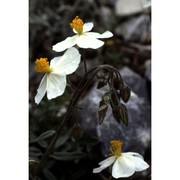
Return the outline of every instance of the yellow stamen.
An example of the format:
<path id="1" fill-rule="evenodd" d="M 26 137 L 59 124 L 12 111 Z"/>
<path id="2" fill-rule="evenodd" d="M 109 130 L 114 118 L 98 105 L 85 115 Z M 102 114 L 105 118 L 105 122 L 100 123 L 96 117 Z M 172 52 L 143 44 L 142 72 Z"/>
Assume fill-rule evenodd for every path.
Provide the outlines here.
<path id="1" fill-rule="evenodd" d="M 77 15 L 70 24 L 71 27 L 75 29 L 78 33 L 78 34 L 82 34 L 83 30 L 83 24 L 84 24 L 82 20 L 83 19 L 80 19 Z"/>
<path id="2" fill-rule="evenodd" d="M 41 59 L 37 59 L 35 62 L 35 70 L 36 72 L 45 73 L 50 73 L 51 72 L 50 68 L 49 63 L 47 60 L 47 58 L 39 58 Z"/>
<path id="3" fill-rule="evenodd" d="M 109 149 L 111 153 L 111 155 L 120 156 L 122 151 L 122 147 L 123 141 L 119 140 L 112 140 L 111 143 L 110 149 Z"/>

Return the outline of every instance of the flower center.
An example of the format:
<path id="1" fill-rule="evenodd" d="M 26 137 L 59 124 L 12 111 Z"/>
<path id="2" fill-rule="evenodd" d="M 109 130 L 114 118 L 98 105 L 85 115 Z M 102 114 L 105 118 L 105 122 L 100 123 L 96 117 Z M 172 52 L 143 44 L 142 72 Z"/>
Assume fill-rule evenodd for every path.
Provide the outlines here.
<path id="1" fill-rule="evenodd" d="M 51 72 L 50 68 L 49 63 L 47 60 L 47 58 L 39 58 L 41 59 L 37 59 L 35 62 L 35 70 L 36 72 L 45 73 L 50 73 Z"/>
<path id="2" fill-rule="evenodd" d="M 119 140 L 113 140 L 109 143 L 111 143 L 110 149 L 109 149 L 111 153 L 111 155 L 120 156 L 121 154 L 122 147 L 123 141 Z"/>
<path id="3" fill-rule="evenodd" d="M 78 34 L 82 34 L 83 30 L 83 24 L 84 24 L 82 20 L 83 19 L 80 19 L 77 15 L 70 24 L 71 27 L 75 29 L 78 33 Z"/>

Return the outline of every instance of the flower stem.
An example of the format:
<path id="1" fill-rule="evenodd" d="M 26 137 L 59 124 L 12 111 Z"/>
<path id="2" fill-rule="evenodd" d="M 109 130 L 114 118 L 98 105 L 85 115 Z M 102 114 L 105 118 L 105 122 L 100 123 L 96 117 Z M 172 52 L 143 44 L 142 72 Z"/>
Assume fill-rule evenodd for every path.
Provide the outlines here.
<path id="1" fill-rule="evenodd" d="M 82 52 L 83 56 L 82 60 L 83 59 L 84 66 L 85 74 L 87 73 L 87 67 L 85 55 L 85 51 L 83 49 L 83 54 Z"/>
<path id="2" fill-rule="evenodd" d="M 112 71 L 116 70 L 115 68 L 109 65 L 100 65 L 92 69 L 86 73 L 76 89 L 77 89 L 73 95 L 72 100 L 71 100 L 66 113 L 60 126 L 49 145 L 42 157 L 38 166 L 36 167 L 35 172 L 36 176 L 39 173 L 49 156 L 52 152 L 55 146 L 55 144 L 63 128 L 67 123 L 70 117 L 75 105 L 78 101 L 80 97 L 81 97 L 83 93 L 90 84 L 98 72 L 99 70 L 104 69 Z M 89 76 L 89 80 L 88 78 Z"/>
<path id="3" fill-rule="evenodd" d="M 71 81 L 69 77 L 67 75 L 67 79 L 70 86 L 77 91 L 79 91 L 74 85 Z"/>

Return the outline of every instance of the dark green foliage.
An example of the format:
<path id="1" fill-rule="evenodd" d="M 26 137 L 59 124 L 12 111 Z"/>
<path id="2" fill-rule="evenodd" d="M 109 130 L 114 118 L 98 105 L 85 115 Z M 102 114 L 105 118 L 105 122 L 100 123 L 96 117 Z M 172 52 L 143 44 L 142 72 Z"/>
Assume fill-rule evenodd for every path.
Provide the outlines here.
<path id="1" fill-rule="evenodd" d="M 68 130 L 67 131 L 67 132 L 58 138 L 57 142 L 56 140 L 55 148 L 59 148 L 61 146 L 65 144 L 70 137 L 73 129 L 72 128 Z"/>
<path id="2" fill-rule="evenodd" d="M 31 141 L 30 142 L 30 143 L 35 142 L 41 141 L 46 139 L 50 137 L 56 133 L 56 131 L 54 130 L 49 130 L 43 133 L 38 137 L 35 139 Z"/>
<path id="3" fill-rule="evenodd" d="M 99 124 L 103 124 L 102 123 L 105 117 L 108 107 L 108 106 L 110 102 L 110 97 L 109 93 L 105 93 L 103 97 L 102 98 L 102 99 L 99 104 L 98 115 L 99 120 Z"/>
<path id="4" fill-rule="evenodd" d="M 29 153 L 30 157 L 33 156 L 37 157 L 35 156 L 41 156 L 42 154 L 41 150 L 35 147 L 30 147 L 29 149 Z"/>
<path id="5" fill-rule="evenodd" d="M 120 95 L 119 95 L 125 103 L 129 100 L 131 93 L 131 91 L 129 87 L 126 86 L 120 89 Z"/>
<path id="6" fill-rule="evenodd" d="M 85 158 L 86 156 L 86 154 L 82 152 L 56 152 L 50 156 L 56 160 L 67 161 L 80 160 L 81 158 Z"/>
<path id="7" fill-rule="evenodd" d="M 48 169 L 44 169 L 43 172 L 44 175 L 47 180 L 57 180 L 57 179 Z"/>

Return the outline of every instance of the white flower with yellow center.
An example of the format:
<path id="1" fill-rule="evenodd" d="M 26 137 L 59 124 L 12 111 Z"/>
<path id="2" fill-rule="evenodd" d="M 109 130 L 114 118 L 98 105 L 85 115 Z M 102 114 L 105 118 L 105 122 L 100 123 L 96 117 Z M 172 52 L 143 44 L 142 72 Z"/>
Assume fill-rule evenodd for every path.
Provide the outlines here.
<path id="1" fill-rule="evenodd" d="M 47 91 L 47 97 L 49 100 L 56 97 L 61 95 L 64 93 L 66 86 L 66 75 L 73 73 L 78 67 L 80 62 L 80 55 L 77 49 L 73 47 L 71 48 L 70 48 L 65 52 L 63 56 L 53 58 L 50 63 L 50 65 L 46 58 L 41 58 L 36 60 L 35 65 L 35 70 L 38 72 L 42 73 L 46 73 L 42 79 L 41 81 L 35 97 L 35 101 L 38 105 L 42 99 Z"/>
<path id="2" fill-rule="evenodd" d="M 109 38 L 113 36 L 113 34 L 109 31 L 107 31 L 102 34 L 100 34 L 96 32 L 88 32 L 92 30 L 93 26 L 94 26 L 92 22 L 86 23 L 84 24 L 82 20 L 77 16 L 75 18 L 70 25 L 73 29 L 73 31 L 76 35 L 66 38 L 64 41 L 60 42 L 53 46 L 53 50 L 57 51 L 58 52 L 64 51 L 64 50 L 77 44 L 80 48 L 89 48 L 96 49 L 102 46 L 103 46 L 104 42 L 98 39 L 101 38 Z"/>
<path id="3" fill-rule="evenodd" d="M 112 140 L 111 143 L 110 151 L 112 156 L 103 161 L 99 163 L 100 167 L 93 169 L 93 173 L 98 173 L 102 171 L 104 169 L 113 164 L 112 169 L 112 176 L 115 178 L 129 177 L 129 176 L 133 175 L 135 171 L 141 171 L 147 169 L 149 166 L 144 160 L 142 156 L 140 154 L 132 152 L 122 153 L 121 150 L 123 142 L 119 140 Z"/>

